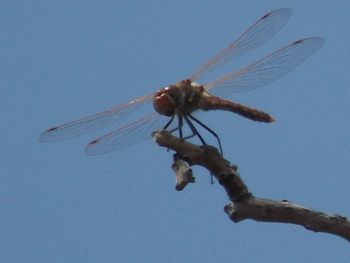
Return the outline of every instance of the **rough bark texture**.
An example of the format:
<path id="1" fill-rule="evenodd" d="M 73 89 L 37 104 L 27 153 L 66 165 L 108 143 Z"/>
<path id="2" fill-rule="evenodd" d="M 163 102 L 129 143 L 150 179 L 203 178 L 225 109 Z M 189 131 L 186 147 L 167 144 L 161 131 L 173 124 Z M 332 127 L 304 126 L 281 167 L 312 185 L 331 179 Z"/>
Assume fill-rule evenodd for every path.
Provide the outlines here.
<path id="1" fill-rule="evenodd" d="M 215 147 L 207 146 L 197 146 L 173 136 L 168 131 L 162 131 L 154 134 L 154 138 L 159 145 L 172 150 L 176 152 L 175 165 L 180 160 L 187 163 L 191 166 L 198 165 L 205 167 L 219 182 L 225 190 L 231 202 L 225 206 L 224 210 L 228 215 L 232 221 L 237 222 L 247 219 L 252 219 L 256 221 L 269 222 L 289 223 L 300 225 L 315 232 L 323 232 L 336 235 L 350 241 L 350 221 L 345 217 L 338 214 L 334 215 L 330 215 L 294 204 L 286 200 L 280 201 L 274 201 L 256 197 L 248 191 L 247 187 L 237 172 L 237 168 L 233 166 L 219 154 Z M 181 170 L 174 170 L 176 173 L 177 182 L 181 182 L 181 187 L 176 190 L 182 190 L 188 183 L 193 182 L 192 171 L 185 168 Z"/>

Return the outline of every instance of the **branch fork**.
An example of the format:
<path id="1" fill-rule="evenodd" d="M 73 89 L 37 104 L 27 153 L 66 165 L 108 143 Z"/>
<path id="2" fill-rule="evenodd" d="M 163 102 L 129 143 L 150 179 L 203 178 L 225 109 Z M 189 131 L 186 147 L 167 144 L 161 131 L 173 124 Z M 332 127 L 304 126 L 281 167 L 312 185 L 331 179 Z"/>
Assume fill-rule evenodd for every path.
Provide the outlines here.
<path id="1" fill-rule="evenodd" d="M 174 160 L 172 167 L 175 172 L 176 178 L 176 190 L 181 191 L 190 183 L 195 183 L 192 170 L 189 166 L 198 165 L 204 167 L 215 177 L 225 190 L 230 202 L 225 206 L 224 210 L 232 221 L 237 223 L 244 220 L 249 219 L 261 222 L 274 222 L 296 224 L 315 232 L 323 232 L 336 235 L 350 241 L 350 221 L 345 217 L 338 214 L 330 215 L 295 204 L 286 200 L 278 201 L 255 197 L 248 189 L 238 172 L 237 167 L 232 165 L 220 155 L 216 148 L 206 145 L 202 146 L 198 146 L 176 137 L 167 131 L 163 130 L 153 134 L 154 139 L 159 146 L 175 151 Z"/>

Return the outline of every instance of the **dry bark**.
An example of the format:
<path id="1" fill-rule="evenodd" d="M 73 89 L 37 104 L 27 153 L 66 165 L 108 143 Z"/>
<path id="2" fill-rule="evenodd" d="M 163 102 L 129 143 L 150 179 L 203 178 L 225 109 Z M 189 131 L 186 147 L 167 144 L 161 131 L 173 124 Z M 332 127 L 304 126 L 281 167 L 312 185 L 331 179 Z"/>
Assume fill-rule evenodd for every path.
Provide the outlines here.
<path id="1" fill-rule="evenodd" d="M 198 146 L 173 136 L 168 131 L 162 131 L 154 133 L 154 138 L 159 145 L 175 152 L 173 168 L 176 175 L 176 189 L 180 191 L 189 183 L 193 183 L 194 179 L 192 171 L 188 166 L 199 165 L 205 168 L 215 177 L 225 190 L 231 202 L 225 206 L 224 210 L 233 222 L 239 222 L 246 219 L 252 219 L 256 221 L 269 222 L 289 223 L 300 225 L 311 231 L 328 233 L 336 235 L 350 241 L 350 221 L 345 217 L 338 214 L 331 215 L 304 207 L 290 202 L 286 200 L 280 201 L 270 200 L 256 197 L 250 192 L 237 171 L 237 167 L 233 166 L 219 154 L 216 148 L 209 146 Z"/>

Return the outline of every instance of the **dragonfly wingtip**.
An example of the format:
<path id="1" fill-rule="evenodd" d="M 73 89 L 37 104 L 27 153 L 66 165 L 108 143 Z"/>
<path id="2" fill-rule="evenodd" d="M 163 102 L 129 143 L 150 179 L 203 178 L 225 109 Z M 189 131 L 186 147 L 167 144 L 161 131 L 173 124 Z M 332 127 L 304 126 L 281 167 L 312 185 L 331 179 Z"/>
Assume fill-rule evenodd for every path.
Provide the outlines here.
<path id="1" fill-rule="evenodd" d="M 47 130 L 43 132 L 42 132 L 39 137 L 38 140 L 39 142 L 44 143 L 52 141 L 50 140 L 48 134 L 48 130 Z"/>
<path id="2" fill-rule="evenodd" d="M 53 132 L 59 128 L 60 127 L 54 127 L 50 128 L 41 133 L 41 135 L 39 137 L 39 142 L 43 142 L 42 143 L 55 141 L 55 139 L 51 136 Z"/>
<path id="3" fill-rule="evenodd" d="M 285 8 L 281 8 L 273 10 L 269 12 L 262 17 L 262 19 L 264 19 L 272 15 L 276 15 L 284 17 L 286 20 L 287 21 L 290 17 L 293 11 L 293 9 L 289 7 L 283 7 Z"/>
<path id="4" fill-rule="evenodd" d="M 92 152 L 89 146 L 89 144 L 88 144 L 85 149 L 85 151 L 84 151 L 87 156 L 91 156 L 95 155 L 93 151 Z"/>
<path id="5" fill-rule="evenodd" d="M 89 156 L 97 155 L 97 153 L 95 151 L 93 146 L 98 142 L 99 142 L 99 139 L 96 139 L 92 141 L 86 145 L 85 150 L 85 154 Z"/>

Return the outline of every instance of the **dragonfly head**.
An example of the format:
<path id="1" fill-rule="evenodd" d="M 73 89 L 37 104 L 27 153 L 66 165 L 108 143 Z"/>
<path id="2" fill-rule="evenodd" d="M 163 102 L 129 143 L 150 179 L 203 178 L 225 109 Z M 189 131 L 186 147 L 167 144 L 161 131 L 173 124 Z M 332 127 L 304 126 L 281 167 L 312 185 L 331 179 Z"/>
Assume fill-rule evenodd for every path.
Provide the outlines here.
<path id="1" fill-rule="evenodd" d="M 169 92 L 170 90 L 171 92 L 171 87 L 167 87 L 160 90 L 154 95 L 153 104 L 154 108 L 159 114 L 167 116 L 173 116 L 175 113 L 176 104 L 173 98 Z"/>

